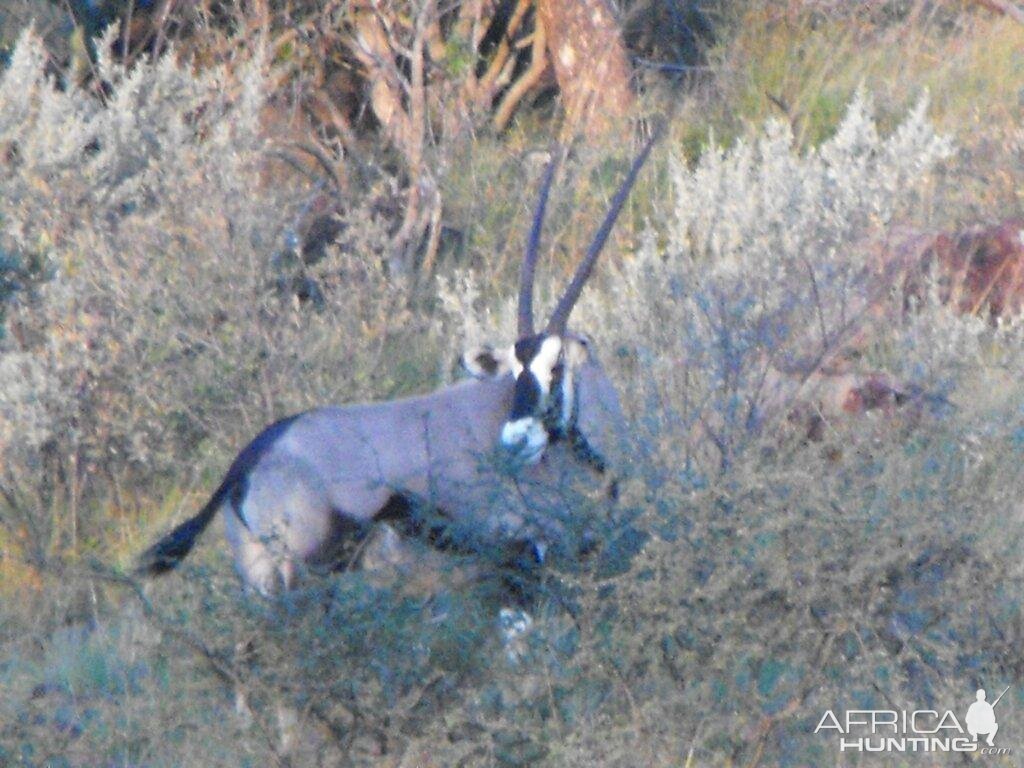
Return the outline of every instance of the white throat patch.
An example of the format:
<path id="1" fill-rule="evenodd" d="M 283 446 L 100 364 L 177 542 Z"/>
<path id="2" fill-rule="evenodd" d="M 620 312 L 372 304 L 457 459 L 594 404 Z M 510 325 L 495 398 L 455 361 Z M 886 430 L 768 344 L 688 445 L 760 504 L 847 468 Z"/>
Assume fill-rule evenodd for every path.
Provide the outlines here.
<path id="1" fill-rule="evenodd" d="M 515 450 L 520 460 L 527 464 L 535 464 L 539 462 L 548 443 L 548 435 L 540 421 L 532 417 L 528 417 L 509 422 L 504 424 L 501 435 L 501 443 L 508 448 Z"/>

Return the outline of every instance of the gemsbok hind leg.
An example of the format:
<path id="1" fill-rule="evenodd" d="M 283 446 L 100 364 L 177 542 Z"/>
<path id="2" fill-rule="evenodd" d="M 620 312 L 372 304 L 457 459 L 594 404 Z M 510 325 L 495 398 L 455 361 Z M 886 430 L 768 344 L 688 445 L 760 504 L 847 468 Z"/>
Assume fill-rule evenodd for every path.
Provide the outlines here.
<path id="1" fill-rule="evenodd" d="M 233 550 L 236 566 L 244 582 L 262 595 L 268 597 L 293 588 L 303 563 L 317 556 L 325 547 L 329 547 L 336 528 L 335 516 L 320 478 L 304 462 L 288 457 L 263 460 L 252 472 L 226 514 L 226 534 Z"/>
<path id="2" fill-rule="evenodd" d="M 263 597 L 268 598 L 294 585 L 296 569 L 291 557 L 285 552 L 276 551 L 280 548 L 273 546 L 270 537 L 264 538 L 258 536 L 246 526 L 232 510 L 228 510 L 225 516 L 225 524 L 226 536 L 232 548 L 235 565 L 245 585 Z"/>
<path id="3" fill-rule="evenodd" d="M 229 508 L 225 512 L 225 522 L 226 536 L 232 547 L 236 567 L 246 586 L 266 598 L 270 598 L 281 588 L 288 588 L 294 580 L 294 567 L 289 558 L 276 557 L 270 543 L 259 538 L 248 528 L 234 510 Z M 252 726 L 254 717 L 245 689 L 240 685 L 235 688 L 234 707 L 242 726 L 247 728 Z M 253 639 L 244 639 L 235 644 L 235 664 L 240 668 L 249 668 L 256 650 Z M 292 739 L 288 734 L 292 729 L 285 729 L 280 706 L 276 715 L 279 723 L 279 740 L 282 753 L 287 754 L 285 747 L 290 748 Z"/>
<path id="4" fill-rule="evenodd" d="M 247 478 L 243 494 L 237 494 L 239 509 L 228 508 L 225 520 L 227 537 L 233 550 L 236 566 L 244 582 L 263 597 L 270 599 L 295 587 L 303 565 L 325 547 L 331 547 L 330 537 L 337 531 L 334 516 L 318 478 L 300 462 L 284 458 L 262 462 Z M 286 756 L 293 753 L 299 742 L 300 717 L 297 709 L 282 701 L 275 703 L 280 753 Z M 236 690 L 236 710 L 245 722 L 253 719 L 244 692 Z M 239 643 L 239 655 L 243 657 L 254 651 L 250 643 Z"/>

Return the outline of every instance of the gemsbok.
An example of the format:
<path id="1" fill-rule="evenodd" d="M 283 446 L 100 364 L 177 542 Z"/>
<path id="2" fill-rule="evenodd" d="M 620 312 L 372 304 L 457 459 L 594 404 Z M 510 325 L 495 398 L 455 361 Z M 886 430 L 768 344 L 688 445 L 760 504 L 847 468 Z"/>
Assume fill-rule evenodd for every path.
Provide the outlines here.
<path id="1" fill-rule="evenodd" d="M 509 553 L 510 562 L 542 563 L 549 547 L 574 555 L 591 544 L 567 532 L 564 484 L 582 481 L 613 495 L 610 468 L 621 455 L 626 432 L 617 393 L 584 337 L 567 330 L 567 321 L 617 217 L 657 137 L 657 130 L 635 159 L 573 277 L 542 332 L 535 331 L 533 319 L 533 283 L 548 195 L 561 152 L 554 152 L 542 179 L 522 266 L 518 302 L 518 339 L 511 347 L 500 351 L 485 346 L 466 353 L 462 362 L 474 377 L 423 396 L 378 403 L 317 408 L 270 424 L 238 454 L 218 488 L 198 514 L 173 529 L 141 555 L 138 572 L 152 576 L 175 569 L 219 510 L 224 510 L 226 531 L 240 578 L 265 596 L 292 586 L 301 567 L 337 567 L 379 522 L 429 538 L 434 545 L 469 543 Z"/>

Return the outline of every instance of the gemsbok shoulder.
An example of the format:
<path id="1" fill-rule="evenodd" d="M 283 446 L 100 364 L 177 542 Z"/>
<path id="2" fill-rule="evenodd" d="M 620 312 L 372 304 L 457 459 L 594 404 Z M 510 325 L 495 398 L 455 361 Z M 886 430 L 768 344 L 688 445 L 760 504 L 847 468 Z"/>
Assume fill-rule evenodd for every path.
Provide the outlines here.
<path id="1" fill-rule="evenodd" d="M 475 377 L 423 396 L 385 402 L 318 408 L 283 419 L 265 428 L 235 458 L 218 488 L 198 514 L 173 529 L 141 555 L 137 572 L 155 576 L 176 568 L 217 513 L 224 511 L 226 533 L 242 580 L 265 596 L 291 587 L 302 567 L 336 567 L 378 523 L 426 537 L 435 545 L 467 542 L 540 563 L 550 548 L 574 555 L 594 543 L 567 533 L 565 498 L 557 489 L 576 481 L 611 490 L 611 469 L 620 458 L 626 431 L 617 393 L 584 336 L 569 331 L 566 323 L 659 132 L 655 132 L 635 159 L 568 286 L 542 332 L 535 331 L 532 304 L 534 275 L 548 195 L 561 152 L 556 152 L 545 170 L 522 264 L 518 303 L 518 338 L 511 347 L 499 350 L 484 346 L 465 353 L 462 364 Z"/>

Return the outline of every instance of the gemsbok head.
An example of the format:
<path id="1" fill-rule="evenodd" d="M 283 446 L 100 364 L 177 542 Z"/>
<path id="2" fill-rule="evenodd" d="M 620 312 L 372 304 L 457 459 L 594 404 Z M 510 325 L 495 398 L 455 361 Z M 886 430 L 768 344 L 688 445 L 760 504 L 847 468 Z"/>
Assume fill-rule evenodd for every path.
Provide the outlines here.
<path id="1" fill-rule="evenodd" d="M 235 458 L 219 487 L 201 510 L 151 546 L 141 557 L 138 572 L 155 576 L 175 568 L 219 510 L 224 510 L 226 532 L 241 579 L 264 595 L 291 586 L 302 566 L 335 567 L 348 564 L 361 541 L 378 525 L 388 525 L 441 546 L 474 541 L 541 561 L 550 545 L 566 551 L 565 496 L 558 489 L 581 480 L 605 489 L 626 433 L 617 394 L 584 336 L 568 331 L 567 321 L 641 168 L 658 136 L 656 132 L 637 156 L 567 288 L 541 333 L 533 322 L 533 284 L 547 199 L 561 153 L 554 153 L 543 178 L 522 267 L 519 293 L 517 341 L 503 352 L 484 347 L 467 353 L 462 362 L 476 377 L 422 396 L 385 402 L 319 408 L 280 420 L 264 429 Z M 494 461 L 495 451 L 511 461 Z"/>
<path id="2" fill-rule="evenodd" d="M 511 347 L 501 352 L 485 347 L 467 352 L 463 359 L 464 366 L 477 377 L 486 377 L 511 373 L 515 382 L 511 409 L 501 429 L 500 444 L 512 455 L 528 465 L 538 463 L 548 445 L 567 438 L 575 449 L 585 449 L 586 437 L 578 431 L 578 372 L 593 363 L 588 337 L 567 331 L 568 319 L 640 170 L 657 138 L 655 133 L 636 158 L 626 178 L 614 197 L 604 220 L 542 332 L 535 331 L 533 316 L 533 289 L 535 269 L 549 190 L 558 162 L 558 156 L 552 156 L 544 176 L 522 266 L 518 303 L 518 338 Z M 600 457 L 579 452 L 580 458 L 600 463 Z"/>

